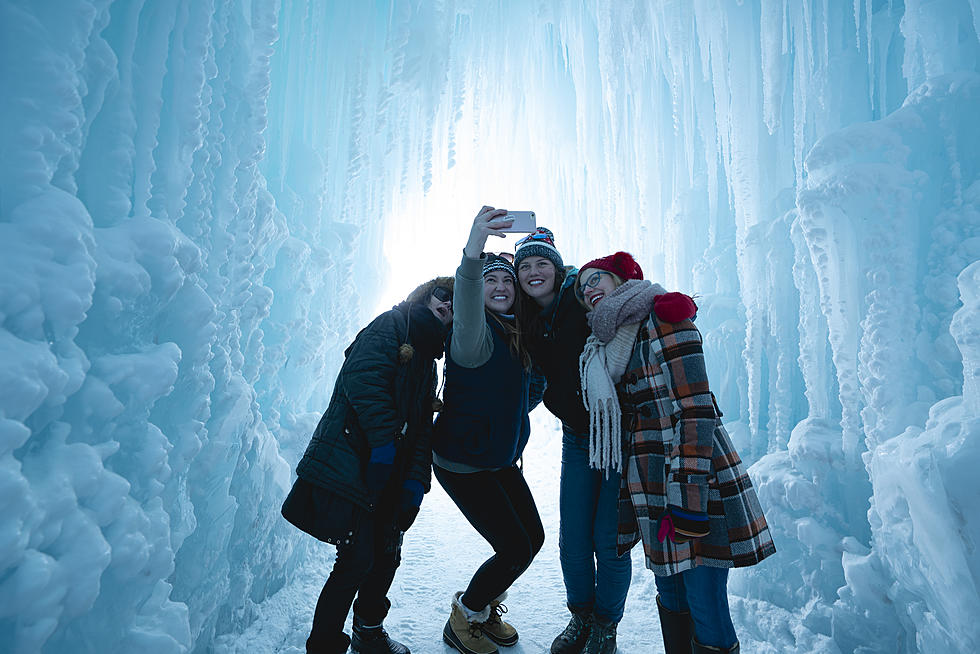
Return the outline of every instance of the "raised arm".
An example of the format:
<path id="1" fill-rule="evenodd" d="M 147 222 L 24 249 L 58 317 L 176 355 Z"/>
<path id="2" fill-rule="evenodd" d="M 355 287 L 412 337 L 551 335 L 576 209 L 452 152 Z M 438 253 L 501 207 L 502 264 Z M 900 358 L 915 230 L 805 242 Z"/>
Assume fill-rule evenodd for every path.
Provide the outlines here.
<path id="1" fill-rule="evenodd" d="M 484 316 L 484 296 L 483 265 L 485 261 L 483 251 L 489 234 L 504 237 L 497 230 L 512 225 L 512 219 L 500 220 L 507 210 L 484 206 L 474 220 L 455 278 L 453 306 L 453 327 L 450 354 L 458 365 L 471 368 L 479 367 L 488 361 L 493 351 L 493 340 Z"/>

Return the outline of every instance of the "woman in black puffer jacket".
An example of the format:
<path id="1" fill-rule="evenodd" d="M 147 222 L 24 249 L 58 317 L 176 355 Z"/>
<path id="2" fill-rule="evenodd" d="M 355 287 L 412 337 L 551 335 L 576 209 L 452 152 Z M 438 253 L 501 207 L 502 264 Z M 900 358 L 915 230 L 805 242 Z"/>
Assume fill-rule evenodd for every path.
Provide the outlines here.
<path id="1" fill-rule="evenodd" d="M 351 643 L 354 650 L 363 654 L 385 653 L 408 654 L 409 650 L 389 637 L 381 625 L 391 605 L 386 596 L 400 561 L 401 537 L 414 520 L 430 481 L 432 419 L 435 399 L 435 359 L 441 357 L 452 314 L 452 278 L 441 277 L 419 286 L 404 302 L 382 314 L 360 332 L 345 353 L 346 358 L 335 383 L 332 398 L 297 469 L 298 478 L 282 508 L 284 517 L 302 530 L 337 547 L 337 558 L 317 603 L 306 651 L 311 654 L 343 654 Z M 353 602 L 354 608 L 353 639 L 348 638 L 342 629 Z"/>

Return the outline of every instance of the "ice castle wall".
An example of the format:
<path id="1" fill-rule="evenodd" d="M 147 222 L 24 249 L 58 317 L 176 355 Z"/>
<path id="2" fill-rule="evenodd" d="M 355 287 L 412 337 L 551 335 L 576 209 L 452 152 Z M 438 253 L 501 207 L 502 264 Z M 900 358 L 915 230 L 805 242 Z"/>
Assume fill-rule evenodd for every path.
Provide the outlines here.
<path id="1" fill-rule="evenodd" d="M 768 612 L 769 620 L 744 619 L 777 651 L 977 651 L 978 528 L 970 508 L 977 495 L 978 389 L 975 327 L 980 239 L 977 0 L 785 0 L 664 2 L 341 3 L 211 0 L 47 3 L 0 1 L 3 94 L 0 125 L 0 637 L 14 651 L 206 651 L 215 635 L 240 630 L 267 596 L 285 583 L 305 548 L 278 517 L 278 505 L 330 386 L 342 349 L 385 287 L 385 243 L 420 243 L 406 213 L 419 193 L 435 194 L 460 170 L 535 198 L 570 264 L 625 247 L 636 253 L 650 277 L 698 295 L 712 381 L 743 457 L 749 460 L 781 552 L 772 563 L 732 578 L 736 617 Z M 462 228 L 437 215 L 427 223 L 420 253 Z"/>

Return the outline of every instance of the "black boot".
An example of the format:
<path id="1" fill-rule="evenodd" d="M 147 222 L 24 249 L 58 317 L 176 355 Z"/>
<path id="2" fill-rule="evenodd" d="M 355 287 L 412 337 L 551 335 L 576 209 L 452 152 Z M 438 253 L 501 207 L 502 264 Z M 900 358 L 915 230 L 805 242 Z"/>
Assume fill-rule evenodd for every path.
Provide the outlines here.
<path id="1" fill-rule="evenodd" d="M 584 614 L 572 611 L 572 616 L 569 623 L 563 631 L 553 642 L 550 650 L 551 654 L 580 654 L 583 649 L 591 631 L 592 623 L 591 614 Z"/>
<path id="2" fill-rule="evenodd" d="M 610 622 L 606 622 L 597 618 L 593 617 L 591 632 L 581 654 L 614 654 L 617 650 L 616 640 L 617 624 Z"/>
<path id="3" fill-rule="evenodd" d="M 353 621 L 353 632 L 351 640 L 351 647 L 353 651 L 362 654 L 410 654 L 410 650 L 404 645 L 390 638 L 381 624 L 370 626 L 365 626 L 362 620 L 355 614 Z"/>
<path id="4" fill-rule="evenodd" d="M 737 640 L 734 644 L 727 648 L 721 648 L 712 646 L 702 645 L 692 638 L 693 648 L 693 654 L 739 654 L 740 650 L 740 646 Z"/>
<path id="5" fill-rule="evenodd" d="M 690 612 L 672 611 L 663 606 L 658 595 L 656 599 L 659 613 L 661 628 L 666 654 L 692 654 L 692 632 Z"/>

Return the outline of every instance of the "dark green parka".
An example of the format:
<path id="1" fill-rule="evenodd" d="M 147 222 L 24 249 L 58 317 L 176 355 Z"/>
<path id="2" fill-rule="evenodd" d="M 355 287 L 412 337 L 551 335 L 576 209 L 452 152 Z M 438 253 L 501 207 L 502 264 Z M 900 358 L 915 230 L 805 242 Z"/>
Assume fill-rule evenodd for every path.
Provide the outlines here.
<path id="1" fill-rule="evenodd" d="M 446 330 L 422 302 L 406 301 L 379 316 L 359 333 L 345 353 L 346 359 L 338 375 L 331 400 L 315 431 L 308 447 L 297 467 L 298 476 L 362 507 L 373 510 L 364 478 L 364 472 L 372 449 L 395 441 L 397 450 L 389 487 L 399 486 L 407 479 L 416 479 L 428 492 L 431 478 L 431 439 L 436 376 L 434 359 L 441 356 Z M 426 298 L 431 290 L 423 286 L 414 293 Z"/>

